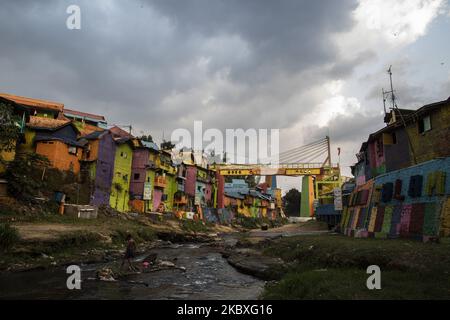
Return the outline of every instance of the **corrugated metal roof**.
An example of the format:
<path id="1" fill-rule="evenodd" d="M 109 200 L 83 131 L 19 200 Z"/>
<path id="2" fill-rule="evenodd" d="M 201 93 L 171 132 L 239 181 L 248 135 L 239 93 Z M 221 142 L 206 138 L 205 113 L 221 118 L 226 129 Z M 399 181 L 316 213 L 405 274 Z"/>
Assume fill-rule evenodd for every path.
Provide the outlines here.
<path id="1" fill-rule="evenodd" d="M 98 115 L 84 112 L 70 109 L 64 108 L 64 114 L 68 116 L 75 116 L 83 118 L 89 118 L 94 120 L 105 121 L 105 117 L 101 115 Z"/>
<path id="2" fill-rule="evenodd" d="M 112 133 L 114 137 L 127 138 L 133 138 L 134 136 L 122 129 L 116 126 L 113 127 L 109 129 L 111 133 Z"/>
<path id="3" fill-rule="evenodd" d="M 159 148 L 157 144 L 153 142 L 145 141 L 141 141 L 141 142 L 144 147 L 152 149 L 156 151 L 159 151 Z"/>
<path id="4" fill-rule="evenodd" d="M 90 133 L 86 135 L 84 135 L 81 137 L 87 140 L 95 140 L 101 137 L 101 135 L 105 133 L 108 130 L 102 130 L 100 131 L 95 131 Z"/>
<path id="5" fill-rule="evenodd" d="M 237 199 L 244 199 L 245 197 L 241 194 L 239 192 L 235 192 L 225 191 L 225 196 Z"/>
<path id="6" fill-rule="evenodd" d="M 0 93 L 0 97 L 2 97 L 12 101 L 18 104 L 44 109 L 57 111 L 62 112 L 64 108 L 64 104 L 50 101 L 25 97 L 9 94 L 4 93 Z"/>

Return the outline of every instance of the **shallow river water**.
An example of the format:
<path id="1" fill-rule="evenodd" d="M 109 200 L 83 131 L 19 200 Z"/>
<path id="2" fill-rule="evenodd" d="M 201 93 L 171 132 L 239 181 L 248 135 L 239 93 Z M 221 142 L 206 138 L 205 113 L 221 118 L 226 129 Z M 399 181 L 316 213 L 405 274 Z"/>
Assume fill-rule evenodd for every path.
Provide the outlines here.
<path id="1" fill-rule="evenodd" d="M 81 290 L 67 290 L 66 281 L 68 275 L 63 267 L 46 270 L 38 270 L 16 273 L 1 273 L 0 278 L 0 299 L 227 299 L 257 299 L 263 288 L 264 282 L 251 276 L 242 274 L 232 267 L 221 255 L 217 248 L 205 245 L 191 244 L 175 245 L 151 250 L 147 254 L 154 252 L 158 254 L 158 259 L 176 261 L 176 265 L 186 267 L 186 272 L 174 269 L 132 275 L 127 277 L 127 281 L 107 282 L 88 279 L 95 277 L 95 271 L 108 264 L 95 264 L 82 266 L 82 281 Z"/>

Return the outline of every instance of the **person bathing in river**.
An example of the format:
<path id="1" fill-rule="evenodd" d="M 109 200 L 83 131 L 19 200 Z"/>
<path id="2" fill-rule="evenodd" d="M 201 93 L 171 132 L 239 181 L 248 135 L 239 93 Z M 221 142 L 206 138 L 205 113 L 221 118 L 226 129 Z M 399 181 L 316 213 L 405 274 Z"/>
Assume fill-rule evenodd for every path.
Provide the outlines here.
<path id="1" fill-rule="evenodd" d="M 122 262 L 121 267 L 122 269 L 126 261 L 127 261 L 129 270 L 134 271 L 139 271 L 133 266 L 132 259 L 134 259 L 135 258 L 136 244 L 131 235 L 132 234 L 128 234 L 126 239 L 127 241 L 127 245 L 126 250 L 123 261 Z"/>

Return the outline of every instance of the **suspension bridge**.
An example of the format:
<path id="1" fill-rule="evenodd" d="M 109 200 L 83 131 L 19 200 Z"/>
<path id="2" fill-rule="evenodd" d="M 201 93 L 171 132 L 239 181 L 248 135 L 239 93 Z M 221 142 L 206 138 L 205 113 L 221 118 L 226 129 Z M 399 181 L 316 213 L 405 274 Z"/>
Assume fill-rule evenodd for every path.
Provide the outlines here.
<path id="1" fill-rule="evenodd" d="M 276 176 L 285 176 L 302 177 L 301 193 L 302 191 L 300 215 L 303 217 L 311 217 L 314 213 L 314 200 L 329 201 L 333 198 L 332 193 L 334 188 L 341 186 L 342 182 L 339 164 L 337 163 L 333 164 L 331 160 L 330 139 L 328 136 L 324 138 L 302 146 L 291 149 L 280 153 L 277 158 L 279 159 L 276 163 L 260 164 L 220 164 L 214 166 L 217 171 L 219 194 L 223 194 L 224 176 L 265 176 L 266 181 L 272 188 L 276 188 Z M 220 196 L 218 199 L 218 207 L 223 209 L 223 201 Z"/>

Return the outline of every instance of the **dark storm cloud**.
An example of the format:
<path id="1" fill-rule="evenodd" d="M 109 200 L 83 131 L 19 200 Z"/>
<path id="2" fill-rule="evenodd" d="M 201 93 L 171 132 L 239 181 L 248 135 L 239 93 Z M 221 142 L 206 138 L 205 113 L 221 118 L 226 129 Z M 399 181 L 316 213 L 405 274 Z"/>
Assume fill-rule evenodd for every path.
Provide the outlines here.
<path id="1" fill-rule="evenodd" d="M 349 14 L 356 6 L 356 1 L 310 1 L 290 0 L 286 1 L 234 0 L 213 1 L 203 0 L 180 1 L 174 0 L 156 0 L 151 2 L 161 12 L 171 18 L 178 28 L 188 33 L 199 33 L 205 36 L 214 36 L 218 34 L 237 34 L 250 44 L 251 53 L 251 61 L 232 70 L 232 75 L 236 78 L 248 81 L 267 81 L 267 76 L 279 72 L 298 72 L 316 65 L 332 61 L 336 58 L 335 49 L 329 40 L 329 33 L 343 31 L 353 26 Z"/>
<path id="2" fill-rule="evenodd" d="M 167 132 L 194 119 L 207 120 L 208 127 L 287 127 L 296 121 L 316 103 L 315 97 L 304 97 L 302 105 L 288 102 L 296 95 L 308 90 L 317 84 L 344 75 L 356 64 L 340 59 L 330 39 L 330 33 L 348 30 L 352 26 L 351 11 L 356 5 L 354 0 L 293 1 L 208 1 L 204 0 L 174 1 L 98 1 L 18 1 L 2 3 L 0 14 L 0 37 L 1 41 L 0 62 L 0 91 L 60 101 L 84 111 L 103 113 L 114 123 L 130 123 L 157 135 L 163 128 Z M 213 92 L 212 107 L 203 105 L 200 97 L 193 95 L 197 91 L 205 92 L 223 70 L 229 71 L 229 77 L 224 76 L 226 84 Z M 79 4 L 82 14 L 82 29 L 76 31 L 65 28 L 66 9 L 69 4 Z M 169 108 L 167 102 L 180 95 L 182 99 Z M 309 72 L 326 67 L 329 72 L 319 75 Z M 310 75 L 306 80 L 302 75 Z"/>

